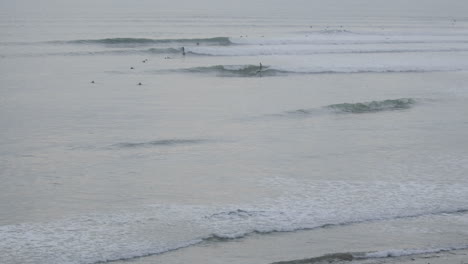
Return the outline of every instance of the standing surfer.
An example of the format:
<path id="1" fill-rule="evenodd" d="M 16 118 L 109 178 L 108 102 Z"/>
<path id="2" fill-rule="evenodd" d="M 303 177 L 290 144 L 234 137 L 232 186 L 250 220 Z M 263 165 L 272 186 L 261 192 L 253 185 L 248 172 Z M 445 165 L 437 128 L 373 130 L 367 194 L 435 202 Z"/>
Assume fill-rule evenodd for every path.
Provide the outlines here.
<path id="1" fill-rule="evenodd" d="M 259 71 L 258 69 L 257 74 L 259 74 L 261 77 L 261 72 L 263 67 L 262 63 L 259 63 Z"/>

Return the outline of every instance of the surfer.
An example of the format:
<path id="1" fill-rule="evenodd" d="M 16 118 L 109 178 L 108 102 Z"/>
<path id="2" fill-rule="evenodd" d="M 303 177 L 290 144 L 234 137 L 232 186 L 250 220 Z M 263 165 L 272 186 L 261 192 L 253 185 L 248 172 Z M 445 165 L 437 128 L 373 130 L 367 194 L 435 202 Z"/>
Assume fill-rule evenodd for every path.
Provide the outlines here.
<path id="1" fill-rule="evenodd" d="M 181 48 L 182 52 L 182 55 L 186 56 L 185 55 L 185 48 L 183 47 Z"/>
<path id="2" fill-rule="evenodd" d="M 140 86 L 143 84 L 140 82 L 137 84 Z"/>
<path id="3" fill-rule="evenodd" d="M 90 82 L 94 84 L 96 82 L 93 80 Z"/>
<path id="4" fill-rule="evenodd" d="M 258 69 L 257 74 L 259 74 L 261 77 L 261 72 L 263 67 L 262 63 L 259 63 L 259 71 Z"/>

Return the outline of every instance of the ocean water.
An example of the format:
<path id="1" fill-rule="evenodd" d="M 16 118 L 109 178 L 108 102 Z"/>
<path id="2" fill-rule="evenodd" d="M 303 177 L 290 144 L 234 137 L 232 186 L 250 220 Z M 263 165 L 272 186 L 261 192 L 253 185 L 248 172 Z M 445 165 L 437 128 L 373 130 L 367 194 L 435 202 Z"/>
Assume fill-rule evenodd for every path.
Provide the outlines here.
<path id="1" fill-rule="evenodd" d="M 462 2 L 453 1 L 452 10 L 437 4 L 430 10 L 421 3 L 379 10 L 377 5 L 356 6 L 294 0 L 290 7 L 281 1 L 245 3 L 193 3 L 146 1 L 136 4 L 123 1 L 83 2 L 26 1 L 4 2 L 0 18 L 0 263 L 103 263 L 267 263 L 325 256 L 337 253 L 350 253 L 356 261 L 468 248 L 468 20 L 460 10 Z"/>

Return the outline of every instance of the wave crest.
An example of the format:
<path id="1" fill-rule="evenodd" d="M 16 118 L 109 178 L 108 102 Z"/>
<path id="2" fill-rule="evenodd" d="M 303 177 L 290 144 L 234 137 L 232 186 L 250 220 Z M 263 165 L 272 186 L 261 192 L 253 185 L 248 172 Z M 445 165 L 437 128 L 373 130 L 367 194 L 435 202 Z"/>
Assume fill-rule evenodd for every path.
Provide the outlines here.
<path id="1" fill-rule="evenodd" d="M 245 77 L 264 76 L 272 76 L 277 75 L 283 73 L 287 73 L 287 71 L 273 69 L 268 66 L 262 66 L 262 68 L 258 65 L 214 65 L 216 66 L 198 67 L 184 69 L 179 70 L 183 72 L 196 73 L 214 73 L 220 76 Z"/>
<path id="2" fill-rule="evenodd" d="M 139 38 L 115 38 L 93 39 L 76 40 L 66 41 L 56 41 L 52 43 L 67 44 L 94 44 L 117 45 L 127 45 L 150 44 L 164 44 L 168 43 L 191 44 L 195 44 L 199 43 L 215 45 L 228 45 L 232 43 L 228 37 L 214 37 L 212 38 L 204 38 L 182 39 L 161 39 Z"/>
<path id="3" fill-rule="evenodd" d="M 415 104 L 416 100 L 409 98 L 403 98 L 399 99 L 392 99 L 380 101 L 375 101 L 359 103 L 350 103 L 334 104 L 326 106 L 326 108 L 333 110 L 337 112 L 350 113 L 368 113 L 384 111 L 398 110 L 407 109 L 411 107 Z"/>
<path id="4" fill-rule="evenodd" d="M 345 103 L 328 105 L 321 108 L 300 109 L 286 112 L 286 115 L 306 116 L 316 114 L 324 113 L 331 111 L 335 113 L 349 113 L 353 114 L 370 113 L 380 112 L 385 111 L 402 110 L 411 108 L 417 101 L 411 98 L 401 98 L 399 99 L 390 99 L 379 101 L 362 102 L 354 103 Z"/>

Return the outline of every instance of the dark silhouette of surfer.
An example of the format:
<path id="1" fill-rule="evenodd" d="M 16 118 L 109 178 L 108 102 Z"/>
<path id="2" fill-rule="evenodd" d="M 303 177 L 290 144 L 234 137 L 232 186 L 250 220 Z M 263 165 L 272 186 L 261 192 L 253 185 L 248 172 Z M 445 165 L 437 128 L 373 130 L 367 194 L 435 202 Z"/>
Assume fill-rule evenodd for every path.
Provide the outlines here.
<path id="1" fill-rule="evenodd" d="M 263 67 L 262 63 L 259 63 L 259 71 L 258 69 L 257 74 L 259 74 L 261 77 L 261 72 Z"/>
<path id="2" fill-rule="evenodd" d="M 183 47 L 181 48 L 182 52 L 182 56 L 183 54 L 185 57 L 186 52 L 185 54 L 185 48 Z"/>

